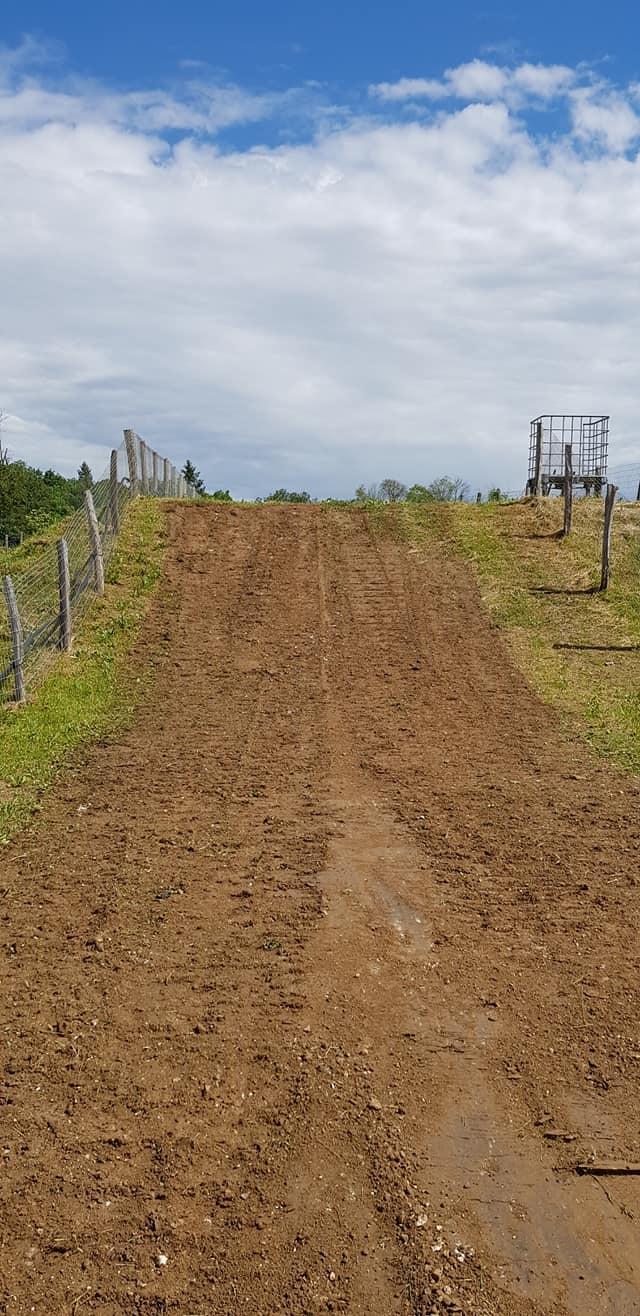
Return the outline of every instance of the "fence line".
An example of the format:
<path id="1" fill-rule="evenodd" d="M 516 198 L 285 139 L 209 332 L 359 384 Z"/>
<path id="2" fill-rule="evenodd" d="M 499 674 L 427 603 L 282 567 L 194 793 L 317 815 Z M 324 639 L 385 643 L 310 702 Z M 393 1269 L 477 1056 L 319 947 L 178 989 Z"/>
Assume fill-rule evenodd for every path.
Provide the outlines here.
<path id="1" fill-rule="evenodd" d="M 63 537 L 45 548 L 33 563 L 4 577 L 3 591 L 6 608 L 0 623 L 0 698 L 12 698 L 19 702 L 35 689 L 58 654 L 71 648 L 73 632 L 93 599 L 104 591 L 105 574 L 116 544 L 124 512 L 129 503 L 142 494 L 170 498 L 195 497 L 195 490 L 166 458 L 161 458 L 132 430 L 125 430 L 122 444 L 111 452 L 109 467 L 85 494 L 83 505 L 67 521 Z"/>

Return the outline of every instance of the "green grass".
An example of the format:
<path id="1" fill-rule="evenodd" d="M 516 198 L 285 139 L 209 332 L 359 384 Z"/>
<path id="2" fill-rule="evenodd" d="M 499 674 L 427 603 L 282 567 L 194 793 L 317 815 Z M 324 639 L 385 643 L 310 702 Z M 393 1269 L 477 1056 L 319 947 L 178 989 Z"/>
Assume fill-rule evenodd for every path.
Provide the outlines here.
<path id="1" fill-rule="evenodd" d="M 76 748 L 117 728 L 129 719 L 145 685 L 145 673 L 130 670 L 127 660 L 147 610 L 151 594 L 159 581 L 166 539 L 164 513 L 158 501 L 144 498 L 131 506 L 125 516 L 119 541 L 109 568 L 105 596 L 94 601 L 75 638 L 72 654 L 59 657 L 49 675 L 28 703 L 19 708 L 6 705 L 0 708 L 0 843 L 4 844 L 40 805 L 41 796 Z M 18 554 L 30 556 L 28 545 L 11 553 L 14 566 Z M 61 532 L 55 527 L 54 538 Z"/>
<path id="2" fill-rule="evenodd" d="M 425 547 L 434 541 L 466 559 L 476 575 L 482 598 L 494 621 L 503 630 L 513 656 L 535 690 L 585 736 L 597 751 L 609 756 L 622 768 L 640 772 L 640 653 L 633 646 L 640 646 L 640 506 L 627 504 L 616 506 L 612 547 L 612 580 L 607 593 L 590 592 L 599 582 L 603 507 L 599 500 L 578 500 L 574 509 L 574 528 L 567 540 L 556 536 L 562 524 L 561 500 L 524 501 L 510 504 L 417 504 L 376 510 L 372 523 L 380 531 Z M 561 648 L 557 645 L 602 647 Z"/>

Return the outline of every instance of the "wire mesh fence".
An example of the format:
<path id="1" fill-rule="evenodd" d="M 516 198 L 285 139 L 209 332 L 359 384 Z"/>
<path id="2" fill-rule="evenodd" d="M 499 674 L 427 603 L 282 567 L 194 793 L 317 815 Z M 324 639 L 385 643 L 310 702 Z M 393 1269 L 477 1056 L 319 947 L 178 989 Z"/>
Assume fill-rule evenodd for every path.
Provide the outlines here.
<path id="1" fill-rule="evenodd" d="M 167 459 L 160 458 L 134 431 L 126 430 L 120 448 L 112 450 L 109 468 L 85 494 L 84 503 L 65 523 L 63 537 L 45 546 L 35 559 L 28 559 L 3 578 L 4 608 L 0 610 L 0 699 L 22 699 L 37 687 L 56 656 L 70 647 L 72 634 L 91 602 L 104 588 L 104 575 L 114 550 L 125 509 L 140 494 L 171 498 L 195 496 L 195 490 Z"/>

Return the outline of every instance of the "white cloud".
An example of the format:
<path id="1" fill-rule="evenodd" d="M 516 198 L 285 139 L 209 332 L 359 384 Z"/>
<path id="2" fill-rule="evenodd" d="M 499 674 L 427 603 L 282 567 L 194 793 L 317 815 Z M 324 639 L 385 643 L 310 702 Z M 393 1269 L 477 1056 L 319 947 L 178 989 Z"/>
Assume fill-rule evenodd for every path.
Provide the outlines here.
<path id="1" fill-rule="evenodd" d="M 427 99 L 440 100 L 451 98 L 470 101 L 491 101 L 504 99 L 514 104 L 521 104 L 525 99 L 547 101 L 566 94 L 577 80 L 577 72 L 563 65 L 536 65 L 524 63 L 512 68 L 477 59 L 447 70 L 442 79 L 403 78 L 393 83 L 386 82 L 370 85 L 369 95 L 387 102 Z"/>
<path id="2" fill-rule="evenodd" d="M 385 82 L 377 84 L 372 84 L 369 88 L 369 94 L 383 101 L 392 102 L 419 99 L 441 99 L 449 94 L 446 84 L 439 80 L 419 78 L 411 78 L 405 77 L 393 83 Z"/>
<path id="3" fill-rule="evenodd" d="M 577 77 L 576 71 L 563 65 L 535 65 L 528 63 L 523 63 L 512 71 L 510 82 L 510 86 L 524 93 L 542 100 L 549 100 L 564 94 L 576 83 Z"/>
<path id="4" fill-rule="evenodd" d="M 175 458 L 193 457 L 210 482 L 248 495 L 282 484 L 347 495 L 359 481 L 390 475 L 423 481 L 446 470 L 484 485 L 519 486 L 525 476 L 529 417 L 549 409 L 611 411 L 619 456 L 634 455 L 637 404 L 635 351 L 640 319 L 635 276 L 640 268 L 640 165 L 620 152 L 631 139 L 606 116 L 629 104 L 623 92 L 593 84 L 581 99 L 567 71 L 511 70 L 505 95 L 494 99 L 486 66 L 477 60 L 458 81 L 486 101 L 440 111 L 431 121 L 394 119 L 390 97 L 379 117 L 357 118 L 293 145 L 267 146 L 259 124 L 253 149 L 223 153 L 202 129 L 225 118 L 216 97 L 187 85 L 164 93 L 124 92 L 22 76 L 5 93 L 0 138 L 2 318 L 0 322 L 0 407 L 11 413 L 10 448 L 30 461 L 72 469 L 85 457 L 95 469 L 129 423 Z M 549 141 L 537 139 L 513 100 L 518 89 L 540 98 L 567 87 L 575 123 Z M 222 87 L 220 95 L 236 123 L 258 111 L 256 94 Z M 299 107 L 298 92 L 279 101 L 283 132 Z"/>
<path id="5" fill-rule="evenodd" d="M 574 130 L 581 140 L 600 143 L 605 149 L 615 152 L 625 151 L 640 138 L 640 118 L 633 108 L 626 96 L 599 86 L 593 89 L 581 89 L 574 91 L 571 100 L 572 117 Z"/>
<path id="6" fill-rule="evenodd" d="M 445 76 L 446 82 L 456 96 L 463 99 L 485 99 L 490 100 L 499 98 L 504 92 L 509 80 L 508 71 L 500 67 L 477 59 L 449 70 Z"/>

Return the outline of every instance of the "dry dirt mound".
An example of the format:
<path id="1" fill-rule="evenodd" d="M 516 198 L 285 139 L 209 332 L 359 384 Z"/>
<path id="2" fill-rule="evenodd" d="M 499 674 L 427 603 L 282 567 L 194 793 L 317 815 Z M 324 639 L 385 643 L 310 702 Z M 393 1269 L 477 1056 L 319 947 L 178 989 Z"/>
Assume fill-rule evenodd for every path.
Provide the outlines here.
<path id="1" fill-rule="evenodd" d="M 380 1316 L 640 1313 L 639 1181 L 575 1176 L 579 1159 L 638 1160 L 639 791 L 564 737 L 512 667 L 463 567 L 370 536 L 365 516 L 317 508 L 189 508 L 174 509 L 166 581 L 177 605 L 158 602 L 144 641 L 158 664 L 153 697 L 120 741 L 96 747 L 53 793 L 37 825 L 4 853 L 0 874 L 0 1032 L 3 1066 L 0 1094 L 0 1312 L 294 1316 L 328 1311 Z"/>

